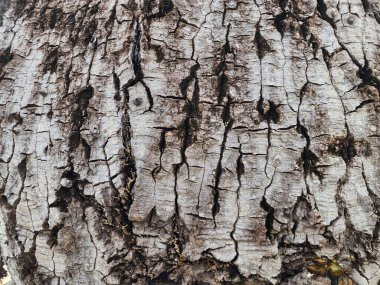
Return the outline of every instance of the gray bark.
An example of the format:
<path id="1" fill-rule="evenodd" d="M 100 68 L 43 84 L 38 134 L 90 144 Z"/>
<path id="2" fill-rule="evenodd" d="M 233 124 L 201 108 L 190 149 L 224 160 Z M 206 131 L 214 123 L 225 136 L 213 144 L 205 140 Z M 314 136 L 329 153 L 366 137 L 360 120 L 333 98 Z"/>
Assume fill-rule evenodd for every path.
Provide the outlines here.
<path id="1" fill-rule="evenodd" d="M 380 285 L 379 221 L 380 205 L 379 137 L 380 47 L 380 3 L 376 0 L 204 0 L 98 0 L 13 0 L 0 3 L 0 204 L 0 236 L 1 256 L 15 284 L 328 284 L 332 283 Z M 336 277 L 310 274 L 306 268 L 315 256 L 338 260 L 347 271 Z"/>

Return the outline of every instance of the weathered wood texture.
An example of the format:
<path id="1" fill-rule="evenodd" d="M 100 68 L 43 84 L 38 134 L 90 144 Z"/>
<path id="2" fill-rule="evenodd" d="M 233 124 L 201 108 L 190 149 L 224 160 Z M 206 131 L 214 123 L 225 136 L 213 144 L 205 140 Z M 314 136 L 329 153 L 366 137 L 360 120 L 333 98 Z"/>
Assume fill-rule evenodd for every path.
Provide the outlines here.
<path id="1" fill-rule="evenodd" d="M 201 0 L 69 0 L 13 0 L 0 3 L 3 20 L 0 29 L 0 216 L 1 254 L 16 284 L 329 284 L 329 279 L 309 276 L 305 269 L 306 259 L 315 255 L 350 259 L 350 277 L 359 284 L 379 285 L 380 273 L 379 232 L 380 195 L 379 140 L 380 42 L 380 3 L 376 0 Z"/>

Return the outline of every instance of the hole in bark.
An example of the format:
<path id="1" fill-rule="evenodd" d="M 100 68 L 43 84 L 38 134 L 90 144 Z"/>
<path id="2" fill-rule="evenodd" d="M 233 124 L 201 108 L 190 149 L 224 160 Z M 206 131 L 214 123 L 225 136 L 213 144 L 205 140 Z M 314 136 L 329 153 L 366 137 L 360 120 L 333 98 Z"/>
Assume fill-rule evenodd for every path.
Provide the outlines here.
<path id="1" fill-rule="evenodd" d="M 136 98 L 133 100 L 133 104 L 138 107 L 139 106 L 141 106 L 143 102 L 143 99 L 141 98 Z"/>

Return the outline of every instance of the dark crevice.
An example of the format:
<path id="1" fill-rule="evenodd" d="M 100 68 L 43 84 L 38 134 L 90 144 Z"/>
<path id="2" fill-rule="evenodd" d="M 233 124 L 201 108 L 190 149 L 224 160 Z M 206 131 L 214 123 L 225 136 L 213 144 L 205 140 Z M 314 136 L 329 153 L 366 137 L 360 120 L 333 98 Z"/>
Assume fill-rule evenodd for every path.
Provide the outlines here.
<path id="1" fill-rule="evenodd" d="M 50 249 L 54 247 L 58 243 L 57 238 L 58 240 L 58 234 L 59 232 L 63 227 L 65 225 L 61 224 L 56 224 L 50 231 L 50 235 L 48 241 L 47 239 L 47 243 L 50 247 Z"/>
<path id="2" fill-rule="evenodd" d="M 267 212 L 266 218 L 265 221 L 265 226 L 267 230 L 266 232 L 266 236 L 271 242 L 273 238 L 272 232 L 273 228 L 273 225 L 275 218 L 274 216 L 275 212 L 274 208 L 269 204 L 268 204 L 264 194 L 260 203 L 260 207 L 265 211 Z"/>
<path id="3" fill-rule="evenodd" d="M 307 175 L 311 175 L 313 174 L 317 176 L 321 183 L 322 183 L 323 175 L 318 168 L 317 164 L 319 160 L 319 159 L 316 154 L 307 147 L 304 147 L 303 152 L 302 150 L 301 157 L 303 162 L 303 166 L 304 172 Z"/>
<path id="4" fill-rule="evenodd" d="M 327 22 L 332 26 L 334 30 L 337 28 L 335 23 L 333 19 L 329 16 L 327 14 L 327 7 L 325 2 L 323 1 L 325 0 L 317 0 L 317 9 L 319 13 L 321 18 Z"/>
<path id="5" fill-rule="evenodd" d="M 281 8 L 281 13 L 275 16 L 274 19 L 275 26 L 277 30 L 281 35 L 282 39 L 283 38 L 286 27 L 286 25 L 285 21 L 288 16 L 288 12 L 287 14 L 286 9 L 288 2 L 288 0 L 278 0 L 280 8 Z"/>
<path id="6" fill-rule="evenodd" d="M 131 56 L 131 60 L 135 77 L 136 82 L 138 82 L 142 80 L 144 76 L 144 75 L 141 64 L 141 38 L 142 34 L 141 27 L 138 19 L 137 18 L 136 23 L 135 34 L 134 36 L 132 49 Z"/>
<path id="7" fill-rule="evenodd" d="M 112 9 L 108 19 L 107 20 L 104 25 L 105 29 L 108 31 L 107 36 L 107 40 L 109 37 L 112 33 L 113 27 L 116 19 L 116 15 L 117 9 L 116 11 L 118 1 L 116 1 L 115 4 Z"/>
<path id="8" fill-rule="evenodd" d="M 281 105 L 276 105 L 275 103 L 270 100 L 268 100 L 268 110 L 266 111 L 264 107 L 264 99 L 261 95 L 260 98 L 257 104 L 256 108 L 262 118 L 268 122 L 268 125 L 272 122 L 277 124 L 279 122 L 280 118 L 280 114 L 278 110 L 278 107 Z"/>
<path id="9" fill-rule="evenodd" d="M 369 4 L 368 0 L 361 0 L 365 13 L 368 13 L 370 9 L 370 2 Z"/>
<path id="10" fill-rule="evenodd" d="M 64 91 L 65 96 L 67 96 L 69 92 L 71 82 L 71 78 L 70 74 L 72 70 L 72 63 L 70 63 L 70 64 L 66 70 L 64 74 L 64 79 L 65 93 Z"/>
<path id="11" fill-rule="evenodd" d="M 87 116 L 87 109 L 89 105 L 90 100 L 93 96 L 93 90 L 92 86 L 88 86 L 81 89 L 73 95 L 73 105 L 74 109 L 72 110 L 70 119 L 71 123 L 71 129 L 69 137 L 69 152 L 73 152 L 80 144 L 81 135 L 80 134 L 82 125 L 83 125 Z"/>
<path id="12" fill-rule="evenodd" d="M 257 110 L 262 117 L 265 117 L 265 110 L 263 106 L 264 99 L 263 99 L 262 95 L 261 95 L 257 104 Z"/>
<path id="13" fill-rule="evenodd" d="M 288 0 L 278 0 L 279 4 L 280 7 L 283 12 L 288 4 Z"/>
<path id="14" fill-rule="evenodd" d="M 114 70 L 113 72 L 113 81 L 115 92 L 114 98 L 116 101 L 120 101 L 121 100 L 120 91 L 120 80 L 118 76 L 115 72 Z"/>
<path id="15" fill-rule="evenodd" d="M 85 161 L 89 161 L 91 156 L 91 147 L 84 138 L 81 137 L 80 142 L 84 150 L 84 158 L 87 160 Z"/>
<path id="16" fill-rule="evenodd" d="M 220 155 L 216 169 L 215 176 L 215 182 L 213 188 L 213 199 L 212 214 L 214 222 L 215 228 L 216 226 L 216 222 L 215 218 L 217 214 L 218 214 L 220 210 L 219 197 L 219 190 L 220 192 L 219 185 L 223 170 L 222 167 L 222 161 L 227 139 L 228 134 L 231 129 L 233 124 L 233 120 L 231 119 L 226 126 L 225 129 L 221 146 Z"/>
<path id="17" fill-rule="evenodd" d="M 312 207 L 309 201 L 308 201 L 306 197 L 302 192 L 301 196 L 298 197 L 296 202 L 293 208 L 292 213 L 293 226 L 291 229 L 292 234 L 295 236 L 298 227 L 300 222 L 304 222 L 307 223 L 310 219 L 309 213 L 312 211 Z"/>
<path id="18" fill-rule="evenodd" d="M 59 56 L 58 52 L 58 48 L 53 48 L 47 55 L 44 61 L 43 73 L 51 72 L 50 73 L 50 74 L 55 73 L 57 70 Z"/>
<path id="19" fill-rule="evenodd" d="M 0 53 L 0 76 L 3 77 L 4 75 L 4 74 L 3 70 L 6 65 L 13 59 L 13 54 L 11 52 L 11 48 L 10 46 L 4 50 Z"/>
<path id="20" fill-rule="evenodd" d="M 285 33 L 286 25 L 285 21 L 287 17 L 287 13 L 283 11 L 284 12 L 282 12 L 274 17 L 274 20 L 275 26 L 277 30 L 281 35 L 282 39 Z"/>
<path id="21" fill-rule="evenodd" d="M 2 279 L 8 275 L 7 271 L 4 268 L 4 264 L 5 266 L 3 259 L 2 255 L 1 257 L 0 255 L 0 279 Z M 1 13 L 0 15 L 1 17 Z"/>
<path id="22" fill-rule="evenodd" d="M 285 255 L 282 260 L 282 271 L 278 276 L 280 283 L 278 284 L 294 284 L 289 282 L 289 279 L 304 271 L 305 269 L 305 260 L 316 256 L 315 251 L 309 247 L 311 245 L 308 243 L 304 243 L 300 249 L 296 248 L 293 250 L 296 252 L 291 251 L 292 253 Z"/>
<path id="23" fill-rule="evenodd" d="M 349 56 L 355 65 L 359 68 L 358 75 L 363 81 L 360 85 L 368 85 L 373 86 L 380 92 L 380 79 L 373 75 L 367 58 L 364 53 L 364 60 L 365 62 L 363 67 L 360 63 L 352 54 L 342 42 L 340 41 L 338 36 L 336 35 L 339 44 L 344 51 L 346 51 Z M 337 28 L 332 18 L 327 15 L 327 7 L 324 0 L 317 0 L 317 9 L 319 13 L 321 18 L 329 23 L 334 30 L 335 35 Z M 316 55 L 316 51 L 319 47 L 319 43 L 311 33 L 310 40 L 313 44 L 314 54 L 314 58 Z M 307 26 L 307 22 L 304 22 L 301 27 L 304 38 L 306 39 L 307 34 L 309 34 L 309 30 Z M 363 5 L 364 9 L 369 9 L 370 7 L 368 0 L 362 0 Z M 378 13 L 374 13 L 376 21 L 380 22 L 380 17 Z"/>
<path id="24" fill-rule="evenodd" d="M 222 105 L 224 100 L 227 96 L 228 86 L 228 78 L 225 72 L 226 72 L 227 68 L 226 58 L 227 54 L 233 53 L 233 51 L 230 45 L 229 40 L 229 35 L 231 27 L 231 24 L 228 24 L 225 39 L 225 43 L 222 48 L 221 55 L 221 61 L 217 68 L 215 73 L 218 77 L 217 98 L 218 105 Z"/>
<path id="25" fill-rule="evenodd" d="M 319 158 L 314 152 L 310 150 L 310 145 L 311 143 L 307 128 L 301 124 L 299 116 L 300 108 L 303 98 L 308 91 L 308 82 L 301 88 L 300 95 L 300 101 L 297 114 L 297 132 L 301 134 L 306 140 L 306 145 L 303 150 L 301 154 L 301 161 L 303 162 L 304 178 L 307 190 L 309 193 L 309 188 L 306 180 L 307 176 L 313 174 L 317 176 L 322 184 L 323 174 L 319 170 L 317 164 Z"/>
<path id="26" fill-rule="evenodd" d="M 164 50 L 161 46 L 157 45 L 151 45 L 151 48 L 155 51 L 156 57 L 156 62 L 159 63 L 164 59 L 165 55 Z"/>
<path id="27" fill-rule="evenodd" d="M 143 81 L 144 75 L 141 63 L 141 41 L 142 33 L 139 21 L 139 18 L 136 18 L 136 24 L 135 33 L 133 43 L 131 54 L 131 60 L 133 67 L 134 74 L 134 78 L 130 79 L 127 83 L 122 86 L 123 93 L 124 93 L 125 100 L 128 104 L 129 100 L 129 88 L 136 85 L 137 83 L 141 83 L 145 89 L 149 104 L 149 107 L 147 111 L 152 111 L 153 106 L 154 102 L 149 86 Z"/>
<path id="28" fill-rule="evenodd" d="M 254 41 L 255 39 L 256 47 L 256 52 L 260 60 L 268 53 L 271 51 L 271 48 L 267 40 L 261 35 L 260 28 L 260 21 L 259 21 L 256 26 L 256 31 Z"/>
<path id="29" fill-rule="evenodd" d="M 358 65 L 359 69 L 358 74 L 359 78 L 363 80 L 362 85 L 367 85 L 374 86 L 378 91 L 380 94 L 380 80 L 376 77 L 373 75 L 372 71 L 369 66 L 369 62 L 368 61 L 366 57 L 364 66 Z"/>
<path id="30" fill-rule="evenodd" d="M 187 163 L 186 160 L 186 151 L 188 147 L 192 144 L 194 139 L 195 139 L 193 129 L 196 126 L 193 126 L 192 122 L 192 118 L 188 117 L 187 116 L 183 122 L 183 125 L 181 126 L 183 133 L 182 145 L 181 152 L 181 163 Z"/>
<path id="31" fill-rule="evenodd" d="M 186 116 L 182 123 L 178 128 L 182 134 L 181 158 L 181 162 L 173 166 L 173 170 L 175 181 L 174 189 L 175 199 L 174 205 L 175 213 L 172 219 L 172 231 L 175 242 L 178 248 L 173 252 L 177 255 L 182 251 L 184 244 L 184 235 L 182 232 L 185 228 L 180 218 L 178 199 L 178 176 L 180 168 L 184 165 L 188 166 L 186 158 L 186 149 L 196 141 L 196 134 L 198 127 L 198 121 L 197 123 L 199 108 L 199 97 L 200 90 L 197 75 L 197 71 L 201 68 L 198 62 L 190 68 L 190 74 L 180 82 L 179 87 L 182 95 L 186 101 L 185 112 L 186 110 Z M 161 167 L 161 156 L 166 147 L 165 130 L 163 130 L 159 146 L 161 154 L 160 159 L 160 169 Z M 189 85 L 194 81 L 194 87 L 191 99 L 189 99 L 188 92 Z"/>
<path id="32" fill-rule="evenodd" d="M 63 13 L 62 9 L 60 8 L 52 8 L 51 13 L 50 11 L 49 26 L 50 29 L 54 29 L 58 21 L 60 20 Z"/>
<path id="33" fill-rule="evenodd" d="M 172 246 L 169 246 L 167 250 L 169 257 L 173 255 L 177 257 L 181 254 L 184 247 L 185 242 L 185 238 L 182 231 L 185 231 L 185 226 L 182 222 L 180 216 L 178 200 L 178 174 L 180 169 L 184 164 L 184 162 L 173 165 L 174 179 L 174 195 L 175 193 L 174 208 L 175 212 L 172 218 L 172 229 L 173 241 Z"/>
<path id="34" fill-rule="evenodd" d="M 22 188 L 23 186 L 26 178 L 27 168 L 27 156 L 25 156 L 17 166 L 17 169 L 21 179 L 22 183 Z"/>
<path id="35" fill-rule="evenodd" d="M 182 132 L 182 139 L 181 158 L 182 156 L 181 164 L 186 163 L 186 157 L 185 153 L 187 148 L 192 145 L 196 138 L 196 134 L 198 127 L 197 119 L 199 114 L 199 101 L 200 91 L 199 84 L 197 76 L 197 72 L 201 66 L 198 63 L 192 67 L 191 67 L 189 76 L 182 80 L 179 87 L 181 91 L 182 96 L 186 99 L 186 104 L 185 108 L 186 112 L 186 116 L 179 128 Z M 191 99 L 189 99 L 187 94 L 189 86 L 194 80 L 194 86 L 193 93 Z"/>
<path id="36" fill-rule="evenodd" d="M 189 76 L 182 80 L 179 86 L 182 95 L 186 101 L 185 112 L 186 110 L 186 116 L 182 123 L 178 129 L 181 130 L 182 135 L 181 158 L 181 162 L 173 166 L 174 180 L 174 193 L 175 197 L 174 202 L 174 215 L 172 219 L 172 230 L 174 239 L 179 249 L 173 251 L 177 255 L 182 251 L 185 240 L 184 233 L 185 227 L 180 218 L 178 199 L 178 176 L 180 168 L 184 165 L 188 166 L 186 159 L 186 149 L 193 144 L 196 139 L 196 133 L 198 126 L 197 120 L 199 109 L 199 85 L 197 76 L 197 72 L 200 68 L 199 62 L 191 67 Z M 159 146 L 160 148 L 161 156 L 166 147 L 165 130 L 163 130 Z M 194 82 L 194 91 L 190 100 L 187 93 L 189 87 L 192 82 Z M 161 157 L 160 158 L 160 169 L 161 167 Z"/>
<path id="37" fill-rule="evenodd" d="M 181 93 L 184 98 L 187 98 L 187 92 L 189 87 L 192 82 L 192 81 L 196 79 L 196 74 L 200 67 L 199 63 L 196 64 L 190 68 L 190 74 L 180 82 L 180 89 Z"/>
<path id="38" fill-rule="evenodd" d="M 153 178 L 155 182 L 156 180 L 155 176 L 161 171 L 162 167 L 162 157 L 164 153 L 166 146 L 166 135 L 167 129 L 162 129 L 159 143 L 160 157 L 160 162 L 159 166 L 153 169 L 151 173 Z"/>
<path id="39" fill-rule="evenodd" d="M 230 45 L 229 39 L 229 35 L 231 28 L 231 24 L 229 23 L 226 31 L 225 42 L 222 48 L 221 55 L 221 61 L 216 69 L 215 73 L 218 77 L 217 94 L 217 105 L 223 106 L 223 110 L 221 116 L 225 127 L 222 141 L 220 150 L 220 154 L 218 162 L 215 171 L 215 181 L 212 187 L 213 191 L 213 198 L 212 213 L 215 229 L 217 225 L 216 222 L 216 215 L 220 212 L 219 195 L 220 188 L 219 187 L 220 182 L 223 171 L 222 162 L 225 149 L 226 145 L 227 137 L 229 132 L 232 128 L 233 124 L 233 120 L 231 117 L 231 113 L 232 97 L 228 93 L 228 86 L 229 80 L 226 74 L 227 66 L 226 58 L 228 54 L 233 54 L 233 50 Z"/>
<path id="40" fill-rule="evenodd" d="M 225 69 L 226 67 L 224 63 L 222 68 L 221 66 L 222 72 L 221 70 L 220 75 L 218 78 L 218 105 L 220 105 L 222 104 L 225 97 L 226 97 L 227 91 L 228 78 L 226 74 L 225 73 Z"/>
<path id="41" fill-rule="evenodd" d="M 310 32 L 309 23 L 308 21 L 305 21 L 301 24 L 300 29 L 300 33 L 301 35 L 308 44 L 308 45 L 312 47 L 314 59 L 315 57 L 316 59 L 318 51 L 320 47 L 320 43 L 316 36 Z M 323 53 L 323 48 L 322 51 Z M 325 53 L 324 56 L 326 55 Z"/>
<path id="42" fill-rule="evenodd" d="M 266 114 L 268 122 L 278 123 L 280 118 L 280 115 L 277 109 L 278 107 L 278 105 L 275 105 L 273 101 L 268 100 L 269 105 L 269 109 L 267 113 Z"/>
<path id="43" fill-rule="evenodd" d="M 98 21 L 94 18 L 89 21 L 89 22 L 84 28 L 81 37 L 79 38 L 87 44 L 94 41 L 95 38 L 94 37 L 95 32 L 97 29 Z"/>
<path id="44" fill-rule="evenodd" d="M 234 241 L 235 249 L 235 256 L 231 261 L 232 263 L 236 261 L 237 260 L 239 256 L 238 245 L 238 241 L 236 240 L 234 235 L 236 230 L 236 226 L 240 215 L 240 196 L 241 182 L 241 178 L 245 171 L 245 166 L 243 160 L 243 154 L 241 150 L 241 144 L 239 147 L 239 156 L 236 163 L 236 170 L 238 182 L 238 186 L 236 194 L 237 215 L 237 216 L 233 225 L 233 228 L 230 234 L 231 239 Z"/>
<path id="45" fill-rule="evenodd" d="M 321 49 L 323 56 L 323 58 L 325 62 L 328 69 L 329 70 L 331 70 L 331 65 L 330 60 L 332 56 L 333 55 L 329 53 L 326 48 L 322 47 Z"/>
<path id="46" fill-rule="evenodd" d="M 129 117 L 127 104 L 124 110 L 124 114 L 121 121 L 122 129 L 122 134 L 124 154 L 123 153 L 124 158 L 121 167 L 123 178 L 123 186 L 126 192 L 120 199 L 120 203 L 122 207 L 123 219 L 123 223 L 127 225 L 130 234 L 133 234 L 133 225 L 128 216 L 130 208 L 133 202 L 132 190 L 134 186 L 137 177 L 137 173 L 136 166 L 134 158 L 132 154 L 132 147 L 131 142 L 132 132 Z"/>
<path id="47" fill-rule="evenodd" d="M 374 11 L 373 13 L 376 21 L 377 21 L 378 24 L 380 24 L 380 11 Z"/>
<path id="48" fill-rule="evenodd" d="M 371 103 L 373 103 L 376 101 L 373 99 L 368 99 L 363 101 L 359 104 L 359 105 L 355 107 L 355 110 L 348 112 L 347 113 L 347 114 L 352 112 L 356 112 L 358 110 Z"/>

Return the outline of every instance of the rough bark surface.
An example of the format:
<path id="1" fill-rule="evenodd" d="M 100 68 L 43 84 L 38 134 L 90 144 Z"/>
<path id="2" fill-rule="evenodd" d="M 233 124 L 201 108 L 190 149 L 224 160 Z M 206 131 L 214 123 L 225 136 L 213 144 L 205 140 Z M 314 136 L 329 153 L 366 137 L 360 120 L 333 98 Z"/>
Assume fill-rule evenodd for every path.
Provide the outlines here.
<path id="1" fill-rule="evenodd" d="M 349 257 L 349 271 L 344 274 L 359 285 L 380 285 L 379 221 L 380 207 L 379 129 L 380 53 L 380 3 L 376 0 L 108 0 L 12 0 L 0 2 L 0 218 L 1 256 L 16 284 L 330 284 L 330 279 L 308 274 L 305 268 L 308 257 L 319 256 L 342 259 Z"/>

